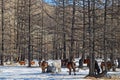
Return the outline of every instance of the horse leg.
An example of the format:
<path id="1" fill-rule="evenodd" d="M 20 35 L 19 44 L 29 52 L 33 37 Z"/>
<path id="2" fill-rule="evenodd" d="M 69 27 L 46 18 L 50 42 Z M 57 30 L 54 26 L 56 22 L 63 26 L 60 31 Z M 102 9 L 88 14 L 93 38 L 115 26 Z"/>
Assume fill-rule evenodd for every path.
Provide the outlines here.
<path id="1" fill-rule="evenodd" d="M 94 70 L 95 74 L 96 75 L 100 73 L 100 68 L 99 67 L 95 67 L 95 72 Z"/>
<path id="2" fill-rule="evenodd" d="M 71 68 L 69 68 L 69 75 L 71 75 Z"/>
<path id="3" fill-rule="evenodd" d="M 110 65 L 106 66 L 108 67 L 108 71 L 110 71 Z"/>
<path id="4" fill-rule="evenodd" d="M 58 72 L 61 72 L 61 68 L 58 68 Z"/>
<path id="5" fill-rule="evenodd" d="M 103 73 L 103 66 L 101 66 L 101 69 Z"/>
<path id="6" fill-rule="evenodd" d="M 42 69 L 42 73 L 46 73 L 45 72 L 46 67 L 43 67 Z"/>
<path id="7" fill-rule="evenodd" d="M 75 73 L 76 71 L 74 67 L 73 70 L 75 76 L 77 74 Z"/>
<path id="8" fill-rule="evenodd" d="M 100 69 L 101 68 L 97 69 L 97 73 L 100 74 Z"/>
<path id="9" fill-rule="evenodd" d="M 43 67 L 42 72 L 43 73 L 45 73 L 45 69 Z"/>
<path id="10" fill-rule="evenodd" d="M 57 70 L 55 66 L 54 69 L 53 73 L 57 73 Z"/>

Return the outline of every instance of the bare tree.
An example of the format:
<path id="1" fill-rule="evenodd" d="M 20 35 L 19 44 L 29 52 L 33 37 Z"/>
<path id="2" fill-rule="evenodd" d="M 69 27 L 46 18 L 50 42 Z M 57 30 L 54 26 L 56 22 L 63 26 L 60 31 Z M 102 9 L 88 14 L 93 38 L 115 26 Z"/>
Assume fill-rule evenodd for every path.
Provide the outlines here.
<path id="1" fill-rule="evenodd" d="M 2 14 L 1 12 L 2 21 L 1 19 L 2 32 L 2 43 L 1 41 L 2 44 L 0 56 L 1 61 L 1 65 L 3 65 L 3 61 L 4 49 L 4 1 L 2 0 L 1 2 L 2 6 L 1 4 L 1 10 Z"/>
<path id="2" fill-rule="evenodd" d="M 29 21 L 28 23 L 29 23 L 28 27 L 29 25 L 29 32 L 28 37 L 29 35 L 28 40 L 28 67 L 31 67 L 31 0 L 29 0 L 29 8 L 28 12 L 29 18 L 28 17 Z"/>

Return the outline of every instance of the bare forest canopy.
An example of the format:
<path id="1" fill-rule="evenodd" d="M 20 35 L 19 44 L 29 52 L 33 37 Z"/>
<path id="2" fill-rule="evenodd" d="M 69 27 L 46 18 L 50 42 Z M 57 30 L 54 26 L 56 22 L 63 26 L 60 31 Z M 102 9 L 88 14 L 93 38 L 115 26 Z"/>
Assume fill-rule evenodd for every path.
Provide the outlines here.
<path id="1" fill-rule="evenodd" d="M 18 57 L 22 60 L 26 58 L 28 58 L 28 54 L 30 54 L 32 60 L 33 59 L 38 59 L 42 58 L 47 59 L 61 59 L 71 57 L 69 56 L 80 57 L 83 53 L 87 56 L 90 53 L 94 53 L 96 58 L 97 57 L 103 57 L 103 55 L 107 54 L 107 56 L 113 55 L 116 57 L 120 56 L 120 1 L 118 0 L 51 0 L 51 3 L 44 2 L 44 0 L 0 0 L 0 52 L 1 56 L 5 58 L 9 58 L 11 60 Z"/>

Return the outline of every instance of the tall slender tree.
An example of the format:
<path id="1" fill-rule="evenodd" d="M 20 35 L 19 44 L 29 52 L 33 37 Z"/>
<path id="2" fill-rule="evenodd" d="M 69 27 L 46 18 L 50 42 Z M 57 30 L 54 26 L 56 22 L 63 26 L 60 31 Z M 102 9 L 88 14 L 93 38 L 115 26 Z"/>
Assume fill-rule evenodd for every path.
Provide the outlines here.
<path id="1" fill-rule="evenodd" d="M 63 2 L 63 15 L 62 13 L 63 16 L 62 18 L 63 22 L 63 26 L 62 24 L 63 28 L 62 26 L 63 34 L 63 59 L 66 59 L 66 40 L 65 27 L 65 0 L 61 1 Z"/>
<path id="2" fill-rule="evenodd" d="M 89 25 L 89 55 L 90 61 L 89 70 L 89 74 L 90 76 L 94 76 L 95 75 L 94 70 L 94 62 L 95 64 L 94 58 L 95 60 L 94 55 L 94 45 L 95 47 L 94 42 L 94 33 L 95 21 L 94 23 L 95 19 L 94 21 L 95 17 L 95 9 L 94 11 L 95 7 L 95 1 L 93 0 L 92 1 L 88 0 L 88 13 L 89 23 L 88 27 Z M 92 11 L 92 12 L 91 13 L 91 11 Z M 91 14 L 92 14 L 92 15 L 91 16 Z M 93 25 L 92 26 L 92 24 L 93 24 Z"/>
<path id="3" fill-rule="evenodd" d="M 105 67 L 106 72 L 107 70 L 107 66 L 106 61 L 107 63 L 107 58 L 106 45 L 106 32 L 107 28 L 106 23 L 107 25 L 106 21 L 107 23 L 107 16 L 106 18 L 107 12 L 107 1 L 109 0 L 105 0 L 104 11 L 104 27 L 103 38 L 103 42 L 104 54 Z"/>
<path id="4" fill-rule="evenodd" d="M 71 29 L 71 41 L 70 45 L 71 43 L 70 52 L 70 60 L 72 60 L 73 59 L 75 55 L 74 54 L 74 50 L 73 52 L 74 48 L 73 50 L 74 44 L 74 32 L 75 20 L 75 10 L 76 0 L 73 0 L 73 3 L 72 10 L 73 8 L 72 13 L 72 20 L 71 24 L 72 22 Z"/>
<path id="5" fill-rule="evenodd" d="M 28 39 L 28 67 L 31 67 L 31 0 L 29 0 L 29 9 L 28 13 L 29 17 L 29 26 L 28 24 L 29 28 L 29 33 L 28 36 L 29 34 Z"/>
<path id="6" fill-rule="evenodd" d="M 1 12 L 2 21 L 1 19 L 2 32 L 2 43 L 1 41 L 2 45 L 2 48 L 0 56 L 1 60 L 1 65 L 3 65 L 3 60 L 4 48 L 4 0 L 1 0 L 1 10 L 2 14 Z"/>
<path id="7" fill-rule="evenodd" d="M 82 50 L 82 55 L 81 62 L 83 62 L 85 58 L 85 42 L 86 32 L 85 19 L 85 0 L 83 0 L 83 39 L 82 48 L 83 52 Z M 81 63 L 81 67 L 83 67 L 83 63 Z"/>

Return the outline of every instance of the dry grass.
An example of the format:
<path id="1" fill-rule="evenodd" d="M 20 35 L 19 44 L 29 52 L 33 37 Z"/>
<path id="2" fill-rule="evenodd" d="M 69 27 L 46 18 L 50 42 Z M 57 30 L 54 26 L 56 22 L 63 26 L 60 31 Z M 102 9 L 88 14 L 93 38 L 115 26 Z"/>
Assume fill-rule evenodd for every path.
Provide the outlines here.
<path id="1" fill-rule="evenodd" d="M 89 77 L 84 78 L 87 80 L 97 80 L 97 78 L 88 76 Z"/>
<path id="2" fill-rule="evenodd" d="M 112 75 L 111 78 L 105 77 L 97 78 L 88 76 L 84 78 L 86 79 L 84 80 L 120 80 L 120 76 L 116 75 Z"/>

